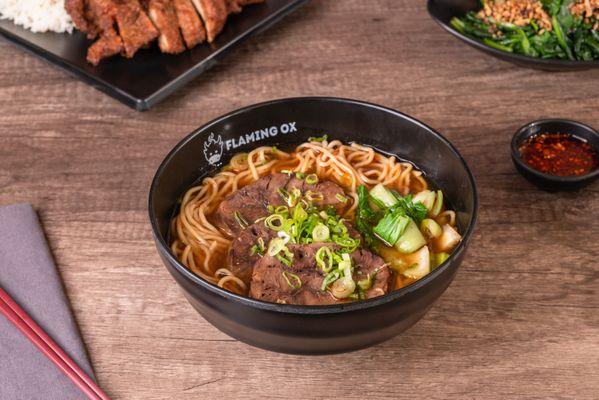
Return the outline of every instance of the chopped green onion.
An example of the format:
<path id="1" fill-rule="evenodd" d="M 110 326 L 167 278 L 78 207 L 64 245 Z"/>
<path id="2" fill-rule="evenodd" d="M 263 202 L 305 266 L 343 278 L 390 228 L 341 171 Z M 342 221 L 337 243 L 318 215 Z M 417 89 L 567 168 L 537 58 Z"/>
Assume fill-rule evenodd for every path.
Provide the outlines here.
<path id="1" fill-rule="evenodd" d="M 275 238 L 270 241 L 268 246 L 267 253 L 270 256 L 275 256 L 279 254 L 286 246 L 285 240 L 281 238 Z"/>
<path id="2" fill-rule="evenodd" d="M 297 179 L 301 179 L 300 180 L 305 178 L 306 174 L 301 172 L 296 172 L 296 174 L 295 175 Z"/>
<path id="3" fill-rule="evenodd" d="M 279 206 L 278 206 L 274 209 L 274 213 L 281 215 L 288 215 L 289 211 L 288 207 L 283 205 Z"/>
<path id="4" fill-rule="evenodd" d="M 332 285 L 331 290 L 334 297 L 341 299 L 347 298 L 355 291 L 356 287 L 356 283 L 351 276 L 345 276 L 335 281 Z"/>
<path id="5" fill-rule="evenodd" d="M 287 266 L 291 266 L 292 264 L 292 259 L 287 258 L 279 254 L 278 254 L 274 257 L 276 258 L 280 261 L 285 265 Z"/>
<path id="6" fill-rule="evenodd" d="M 363 290 L 369 290 L 372 285 L 372 279 L 369 273 L 366 278 L 357 282 L 358 287 Z"/>
<path id="7" fill-rule="evenodd" d="M 304 196 L 307 201 L 312 202 L 320 202 L 324 200 L 324 195 L 321 193 L 316 192 L 309 190 L 308 190 Z"/>
<path id="8" fill-rule="evenodd" d="M 251 248 L 251 255 L 253 255 L 257 254 L 261 256 L 263 256 L 265 252 L 265 243 L 263 238 L 259 237 L 256 244 Z"/>
<path id="9" fill-rule="evenodd" d="M 238 224 L 244 229 L 248 226 L 249 226 L 248 222 L 245 220 L 239 211 L 235 211 L 234 214 L 234 216 Z"/>
<path id="10" fill-rule="evenodd" d="M 321 137 L 309 137 L 308 140 L 310 142 L 323 142 L 328 140 L 328 135 L 326 134 Z"/>
<path id="11" fill-rule="evenodd" d="M 284 174 L 290 175 L 294 172 L 293 171 L 286 169 L 282 169 L 284 170 L 279 171 Z"/>
<path id="12" fill-rule="evenodd" d="M 283 201 L 288 204 L 289 202 L 290 195 L 288 191 L 283 188 L 278 188 L 278 190 L 277 190 Z"/>
<path id="13" fill-rule="evenodd" d="M 321 289 L 322 290 L 324 291 L 331 283 L 336 281 L 337 280 L 338 280 L 341 275 L 341 274 L 338 270 L 334 270 L 326 275 L 322 282 Z"/>
<path id="14" fill-rule="evenodd" d="M 346 203 L 347 203 L 349 199 L 345 196 L 339 193 L 335 196 L 338 201 L 345 204 Z"/>
<path id="15" fill-rule="evenodd" d="M 305 182 L 311 185 L 318 183 L 318 177 L 316 174 L 312 173 L 312 174 L 307 175 L 305 179 Z"/>
<path id="16" fill-rule="evenodd" d="M 322 272 L 328 273 L 332 270 L 334 261 L 332 252 L 330 248 L 326 246 L 322 246 L 316 253 L 315 258 L 317 265 L 324 271 Z"/>
<path id="17" fill-rule="evenodd" d="M 360 244 L 360 240 L 349 237 L 339 237 L 335 236 L 333 239 L 333 242 L 345 248 L 350 252 L 353 252 Z"/>
<path id="18" fill-rule="evenodd" d="M 297 290 L 297 289 L 301 288 L 302 284 L 301 278 L 297 275 L 293 273 L 286 271 L 282 271 L 282 275 L 285 280 L 290 287 Z"/>
<path id="19" fill-rule="evenodd" d="M 266 218 L 264 222 L 267 227 L 271 229 L 276 231 L 280 231 L 283 227 L 284 220 L 283 216 L 282 216 L 278 214 L 272 214 Z"/>
<path id="20" fill-rule="evenodd" d="M 330 231 L 328 227 L 322 223 L 318 223 L 313 229 L 312 233 L 312 237 L 314 242 L 324 242 L 328 240 L 330 236 Z"/>

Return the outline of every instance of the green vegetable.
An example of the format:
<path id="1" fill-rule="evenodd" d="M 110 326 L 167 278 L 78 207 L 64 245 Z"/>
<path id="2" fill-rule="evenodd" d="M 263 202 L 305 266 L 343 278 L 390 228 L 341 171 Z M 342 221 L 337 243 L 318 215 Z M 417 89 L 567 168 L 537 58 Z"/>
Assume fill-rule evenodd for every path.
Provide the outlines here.
<path id="1" fill-rule="evenodd" d="M 432 261 L 432 268 L 434 269 L 438 267 L 449 258 L 449 254 L 444 252 L 440 252 L 442 253 L 437 253 L 433 254 Z"/>
<path id="2" fill-rule="evenodd" d="M 356 213 L 356 228 L 361 234 L 367 246 L 372 247 L 377 241 L 372 229 L 378 222 L 382 216 L 382 213 L 374 211 L 370 206 L 368 201 L 369 195 L 366 186 L 362 185 L 357 188 L 358 196 L 358 205 Z"/>
<path id="3" fill-rule="evenodd" d="M 406 215 L 412 219 L 417 223 L 420 223 L 426 216 L 428 211 L 426 207 L 423 203 L 413 200 L 413 196 L 409 195 L 404 197 L 397 195 L 398 203 L 394 207 L 390 209 L 392 213 L 394 209 L 400 208 L 404 210 Z"/>
<path id="4" fill-rule="evenodd" d="M 532 20 L 528 25 L 521 26 L 505 23 L 488 18 L 479 18 L 476 11 L 471 12 L 459 18 L 455 17 L 450 21 L 450 26 L 457 31 L 472 38 L 479 40 L 489 46 L 502 51 L 521 54 L 544 59 L 561 59 L 591 61 L 599 59 L 599 33 L 593 29 L 598 20 L 593 16 L 588 23 L 578 16 L 573 16 L 569 9 L 574 0 L 541 0 L 542 5 L 551 18 L 552 29 L 548 30 L 541 29 L 537 21 Z"/>
<path id="5" fill-rule="evenodd" d="M 425 238 L 430 239 L 434 239 L 442 235 L 442 228 L 438 223 L 431 219 L 425 219 L 421 222 L 420 229 Z"/>
<path id="6" fill-rule="evenodd" d="M 394 247 L 402 253 L 407 254 L 412 253 L 416 251 L 422 247 L 426 245 L 426 241 L 415 222 L 410 219 L 404 232 L 395 243 Z"/>
<path id="7" fill-rule="evenodd" d="M 401 209 L 397 209 L 396 211 L 387 213 L 378 223 L 374 228 L 373 231 L 383 242 L 389 246 L 393 246 L 404 232 L 410 220 Z"/>
<path id="8" fill-rule="evenodd" d="M 389 208 L 397 204 L 397 200 L 395 196 L 383 185 L 379 183 L 371 189 L 369 193 L 370 197 L 379 209 Z"/>
<path id="9" fill-rule="evenodd" d="M 430 260 L 430 253 L 428 247 L 424 246 L 416 253 L 412 254 L 410 258 L 413 262 L 410 267 L 402 272 L 403 275 L 409 278 L 415 279 L 419 279 L 430 273 L 431 269 Z"/>
<path id="10" fill-rule="evenodd" d="M 434 217 L 438 216 L 442 209 L 444 200 L 442 191 L 438 190 L 436 193 L 436 196 L 434 204 L 431 210 L 430 211 L 430 215 Z"/>
<path id="11" fill-rule="evenodd" d="M 576 60 L 570 48 L 569 41 L 564 32 L 555 14 L 552 18 L 553 29 L 557 37 L 558 42 L 565 51 L 567 55 L 570 60 Z"/>

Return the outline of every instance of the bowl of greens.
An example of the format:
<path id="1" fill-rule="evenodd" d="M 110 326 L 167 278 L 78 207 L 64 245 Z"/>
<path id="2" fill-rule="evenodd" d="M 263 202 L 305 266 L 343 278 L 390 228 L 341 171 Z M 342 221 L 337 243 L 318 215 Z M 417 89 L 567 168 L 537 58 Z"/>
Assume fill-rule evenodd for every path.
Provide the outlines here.
<path id="1" fill-rule="evenodd" d="M 522 66 L 546 70 L 559 71 L 599 68 L 599 0 L 428 0 L 428 12 L 446 30 L 469 45 L 496 57 Z"/>

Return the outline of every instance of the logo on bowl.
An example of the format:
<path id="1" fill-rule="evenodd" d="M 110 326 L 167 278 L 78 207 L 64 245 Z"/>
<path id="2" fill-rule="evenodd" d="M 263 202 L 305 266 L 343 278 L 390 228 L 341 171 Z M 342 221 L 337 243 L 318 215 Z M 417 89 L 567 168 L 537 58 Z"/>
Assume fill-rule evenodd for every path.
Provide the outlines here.
<path id="1" fill-rule="evenodd" d="M 298 132 L 298 128 L 296 128 L 296 122 L 292 121 L 278 125 L 274 125 L 264 128 L 258 129 L 246 134 L 230 138 L 223 141 L 222 136 L 219 134 L 216 139 L 214 133 L 210 133 L 208 140 L 204 142 L 204 147 L 203 151 L 206 159 L 211 165 L 216 165 L 221 160 L 224 148 L 228 151 L 239 147 L 270 138 L 275 138 L 280 132 L 284 135 L 290 134 Z"/>
<path id="2" fill-rule="evenodd" d="M 223 143 L 221 135 L 218 135 L 218 137 L 215 141 L 214 133 L 210 133 L 208 140 L 204 144 L 204 150 L 203 150 L 206 160 L 212 165 L 217 164 L 220 160 L 222 156 L 223 150 Z"/>

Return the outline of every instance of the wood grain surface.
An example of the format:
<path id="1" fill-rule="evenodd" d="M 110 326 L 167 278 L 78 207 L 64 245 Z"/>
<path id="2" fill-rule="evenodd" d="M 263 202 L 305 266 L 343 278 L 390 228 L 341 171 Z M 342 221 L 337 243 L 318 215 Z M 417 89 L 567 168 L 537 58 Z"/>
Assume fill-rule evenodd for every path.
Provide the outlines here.
<path id="1" fill-rule="evenodd" d="M 599 127 L 599 70 L 568 73 L 547 73 L 516 67 L 477 52 L 452 38 L 429 18 L 424 0 L 314 1 L 278 25 L 250 40 L 222 63 L 148 113 L 138 113 L 4 41 L 0 41 L 0 206 L 16 202 L 31 202 L 39 212 L 101 387 L 114 399 L 381 399 L 598 399 L 599 386 L 599 182 L 579 192 L 554 194 L 540 192 L 516 173 L 509 157 L 509 142 L 517 127 L 541 117 L 568 117 Z M 480 219 L 466 260 L 452 285 L 421 322 L 397 338 L 367 350 L 335 356 L 311 357 L 290 356 L 263 351 L 233 340 L 210 325 L 194 311 L 162 265 L 153 245 L 146 208 L 149 183 L 162 158 L 182 137 L 205 122 L 234 109 L 269 99 L 303 95 L 330 95 L 368 100 L 401 110 L 440 130 L 457 146 L 472 168 L 480 189 Z"/>

